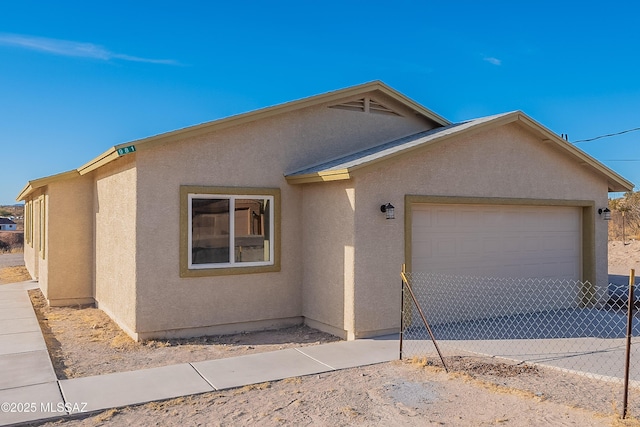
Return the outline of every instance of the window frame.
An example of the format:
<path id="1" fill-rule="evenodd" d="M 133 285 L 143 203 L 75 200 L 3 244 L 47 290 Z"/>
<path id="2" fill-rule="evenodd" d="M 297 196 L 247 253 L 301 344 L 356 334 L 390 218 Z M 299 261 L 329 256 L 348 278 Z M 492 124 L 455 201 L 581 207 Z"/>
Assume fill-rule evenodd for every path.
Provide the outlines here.
<path id="1" fill-rule="evenodd" d="M 275 188 L 222 187 L 204 186 L 180 186 L 180 277 L 199 277 L 258 273 L 280 271 L 280 189 Z M 236 199 L 258 199 L 262 198 L 270 200 L 270 226 L 271 234 L 268 238 L 270 261 L 238 262 L 233 259 L 235 229 L 230 234 L 230 259 L 228 263 L 212 264 L 192 264 L 192 199 L 204 199 L 209 198 L 228 199 L 230 203 L 229 208 L 231 213 Z M 230 225 L 233 225 L 232 215 L 230 215 Z"/>
<path id="2" fill-rule="evenodd" d="M 32 248 L 32 240 L 31 236 L 32 230 L 31 215 L 32 201 L 30 200 L 25 202 L 24 214 L 23 219 L 24 217 L 24 226 L 25 242 Z"/>
<path id="3" fill-rule="evenodd" d="M 46 227 L 47 217 L 46 207 L 47 203 L 47 195 L 43 194 L 38 198 L 39 202 L 39 209 L 40 217 L 39 230 L 40 234 L 39 241 L 39 251 L 41 259 L 45 260 L 46 253 L 46 249 L 47 231 Z"/>

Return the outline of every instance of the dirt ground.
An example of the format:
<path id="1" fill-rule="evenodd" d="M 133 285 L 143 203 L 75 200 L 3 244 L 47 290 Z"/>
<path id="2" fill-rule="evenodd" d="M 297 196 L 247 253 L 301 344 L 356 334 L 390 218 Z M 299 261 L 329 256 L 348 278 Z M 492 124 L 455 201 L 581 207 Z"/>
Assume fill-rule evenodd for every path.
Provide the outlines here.
<path id="1" fill-rule="evenodd" d="M 48 307 L 39 289 L 29 292 L 54 364 L 54 368 L 59 379 L 74 378 L 157 367 L 169 365 L 240 356 L 250 354 L 338 341 L 337 337 L 303 326 L 293 327 L 284 329 L 232 335 L 194 338 L 189 339 L 153 340 L 140 343 L 134 341 L 127 335 L 101 310 L 90 307 Z"/>
<path id="2" fill-rule="evenodd" d="M 5 284 L 31 280 L 31 277 L 23 266 L 10 266 L 8 267 L 0 268 L 0 285 Z"/>
<path id="3" fill-rule="evenodd" d="M 569 426 L 640 426 L 636 419 L 622 420 L 613 414 L 620 413 L 615 389 L 605 390 L 594 401 L 592 387 L 607 387 L 588 379 L 525 365 L 516 366 L 490 359 L 460 358 L 448 361 L 452 372 L 446 373 L 431 360 L 399 361 L 323 374 L 296 378 L 101 412 L 80 418 L 37 424 L 42 426 L 159 425 L 165 426 L 306 425 L 330 426 L 353 425 L 424 426 L 428 425 L 473 426 L 491 425 L 520 426 L 558 425 Z M 58 308 L 47 307 L 39 291 L 31 291 L 30 295 L 42 326 L 58 378 L 72 378 L 255 353 L 336 341 L 335 337 L 303 326 L 281 330 L 181 340 L 134 342 L 101 311 L 90 307 Z M 629 269 L 625 265 L 640 260 L 640 244 L 624 245 L 610 243 L 611 261 L 621 269 Z"/>
<path id="4" fill-rule="evenodd" d="M 636 278 L 640 276 L 640 241 L 636 240 L 629 240 L 625 242 L 619 241 L 609 241 L 609 273 L 612 274 L 628 276 L 630 269 L 635 269 Z"/>
<path id="5" fill-rule="evenodd" d="M 249 425 L 272 426 L 290 425 L 297 426 L 490 426 L 586 426 L 621 425 L 614 418 L 602 416 L 589 411 L 573 408 L 522 392 L 490 386 L 464 376 L 446 374 L 438 369 L 424 368 L 417 364 L 392 362 L 385 364 L 260 384 L 227 391 L 217 392 L 107 411 L 87 418 L 61 422 L 65 427 L 74 426 L 124 425 L 135 426 L 242 426 Z M 46 426 L 55 426 L 59 423 L 47 423 Z"/>

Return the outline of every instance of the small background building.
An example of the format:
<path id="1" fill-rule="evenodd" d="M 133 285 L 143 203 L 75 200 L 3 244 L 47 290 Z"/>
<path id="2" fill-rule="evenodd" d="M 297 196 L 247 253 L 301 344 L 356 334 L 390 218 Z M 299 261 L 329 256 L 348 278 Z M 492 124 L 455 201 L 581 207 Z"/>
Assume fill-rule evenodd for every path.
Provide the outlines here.
<path id="1" fill-rule="evenodd" d="M 8 218 L 0 217 L 0 231 L 13 231 L 17 230 L 17 224 L 12 220 Z"/>

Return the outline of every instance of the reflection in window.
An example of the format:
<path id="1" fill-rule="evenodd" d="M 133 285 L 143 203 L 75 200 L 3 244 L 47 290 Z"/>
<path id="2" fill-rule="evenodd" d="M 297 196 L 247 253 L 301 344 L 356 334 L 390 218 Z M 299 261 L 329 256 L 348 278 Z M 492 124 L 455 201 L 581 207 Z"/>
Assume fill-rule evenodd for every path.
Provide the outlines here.
<path id="1" fill-rule="evenodd" d="M 235 217 L 234 236 L 235 262 L 252 262 L 269 261 L 270 257 L 269 250 L 269 241 L 265 236 L 269 235 L 268 229 L 269 225 L 269 201 L 265 199 L 261 200 L 255 199 L 235 199 Z"/>
<path id="2" fill-rule="evenodd" d="M 196 195 L 190 194 L 189 199 L 191 257 L 189 264 L 190 268 L 215 268 L 219 267 L 273 265 L 273 196 Z"/>
<path id="3" fill-rule="evenodd" d="M 229 208 L 229 199 L 193 199 L 191 216 L 192 220 L 192 264 L 229 263 L 229 231 L 230 227 Z"/>

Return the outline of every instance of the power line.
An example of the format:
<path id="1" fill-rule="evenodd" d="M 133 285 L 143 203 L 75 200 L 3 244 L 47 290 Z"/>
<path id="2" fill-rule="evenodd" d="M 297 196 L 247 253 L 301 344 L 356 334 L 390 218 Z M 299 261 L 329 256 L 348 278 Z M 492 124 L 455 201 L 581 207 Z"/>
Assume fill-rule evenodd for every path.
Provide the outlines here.
<path id="1" fill-rule="evenodd" d="M 619 132 L 609 134 L 601 135 L 596 137 L 580 140 L 574 141 L 573 144 L 581 143 L 585 142 L 589 142 L 608 137 L 616 136 L 636 131 L 640 130 L 640 127 L 636 128 L 626 130 Z"/>

